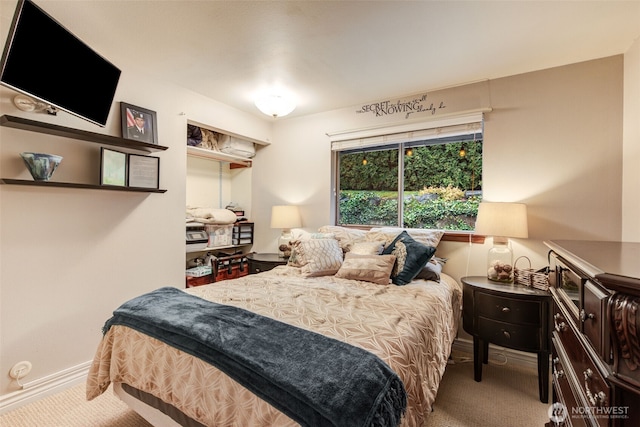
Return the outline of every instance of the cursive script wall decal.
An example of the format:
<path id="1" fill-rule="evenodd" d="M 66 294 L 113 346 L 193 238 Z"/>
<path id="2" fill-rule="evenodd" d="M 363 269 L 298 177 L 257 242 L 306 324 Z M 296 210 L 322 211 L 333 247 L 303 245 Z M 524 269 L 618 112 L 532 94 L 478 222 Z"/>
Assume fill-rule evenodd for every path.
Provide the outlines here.
<path id="1" fill-rule="evenodd" d="M 397 114 L 404 114 L 407 120 L 413 113 L 430 112 L 433 116 L 439 110 L 446 108 L 445 102 L 441 99 L 437 105 L 428 101 L 429 94 L 423 94 L 421 96 L 407 100 L 399 100 L 394 102 L 390 100 L 363 105 L 360 110 L 356 110 L 356 114 L 371 113 L 375 115 L 373 116 L 379 117 Z"/>

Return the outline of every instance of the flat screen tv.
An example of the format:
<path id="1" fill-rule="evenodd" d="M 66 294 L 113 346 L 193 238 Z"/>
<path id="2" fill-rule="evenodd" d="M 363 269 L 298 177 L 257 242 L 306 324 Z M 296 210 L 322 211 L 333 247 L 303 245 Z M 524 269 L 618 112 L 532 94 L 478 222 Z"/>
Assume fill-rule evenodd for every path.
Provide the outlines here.
<path id="1" fill-rule="evenodd" d="M 87 120 L 101 126 L 105 126 L 111 107 L 121 72 L 120 70 L 93 50 L 30 0 L 20 0 L 16 9 L 12 24 L 2 57 L 0 80 L 2 84 L 26 95 Z"/>

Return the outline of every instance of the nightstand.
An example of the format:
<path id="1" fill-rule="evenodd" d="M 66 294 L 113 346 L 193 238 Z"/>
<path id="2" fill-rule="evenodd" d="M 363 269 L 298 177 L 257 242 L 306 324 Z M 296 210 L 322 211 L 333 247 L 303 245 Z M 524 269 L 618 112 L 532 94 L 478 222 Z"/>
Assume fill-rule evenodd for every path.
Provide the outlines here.
<path id="1" fill-rule="evenodd" d="M 551 348 L 550 321 L 550 312 L 551 296 L 548 292 L 515 284 L 507 284 L 491 281 L 484 276 L 462 277 L 463 289 L 463 329 L 473 337 L 474 369 L 474 380 L 480 382 L 482 377 L 482 364 L 488 362 L 488 343 L 521 351 L 537 353 L 539 396 L 541 402 L 548 403 L 549 385 L 549 360 Z"/>
<path id="2" fill-rule="evenodd" d="M 248 260 L 249 274 L 254 274 L 270 270 L 279 265 L 287 265 L 288 259 L 280 257 L 278 254 L 272 253 L 251 253 L 246 256 Z"/>

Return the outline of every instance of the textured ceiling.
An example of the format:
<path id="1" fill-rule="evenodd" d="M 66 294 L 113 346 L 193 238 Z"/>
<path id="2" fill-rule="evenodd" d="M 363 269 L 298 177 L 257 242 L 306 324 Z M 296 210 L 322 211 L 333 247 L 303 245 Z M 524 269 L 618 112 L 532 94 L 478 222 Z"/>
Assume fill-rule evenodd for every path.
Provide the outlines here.
<path id="1" fill-rule="evenodd" d="M 298 106 L 291 116 L 303 115 L 485 79 L 491 79 L 624 53 L 640 35 L 640 1 L 254 1 L 74 1 L 34 0 L 44 9 L 101 54 L 121 68 L 133 69 L 177 84 L 234 107 L 263 117 L 252 103 L 257 93 L 267 87 L 278 86 L 296 96 Z M 5 38 L 16 0 L 1 0 L 2 34 Z"/>

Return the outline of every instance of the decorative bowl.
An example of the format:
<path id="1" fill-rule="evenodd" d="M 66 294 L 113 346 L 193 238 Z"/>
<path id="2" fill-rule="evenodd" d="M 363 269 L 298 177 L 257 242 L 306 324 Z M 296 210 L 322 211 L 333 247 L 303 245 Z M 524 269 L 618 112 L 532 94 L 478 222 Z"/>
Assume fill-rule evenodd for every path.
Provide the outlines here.
<path id="1" fill-rule="evenodd" d="M 51 154 L 27 152 L 20 153 L 23 160 L 34 180 L 39 181 L 47 181 L 50 179 L 63 158 L 63 157 L 57 155 Z"/>

